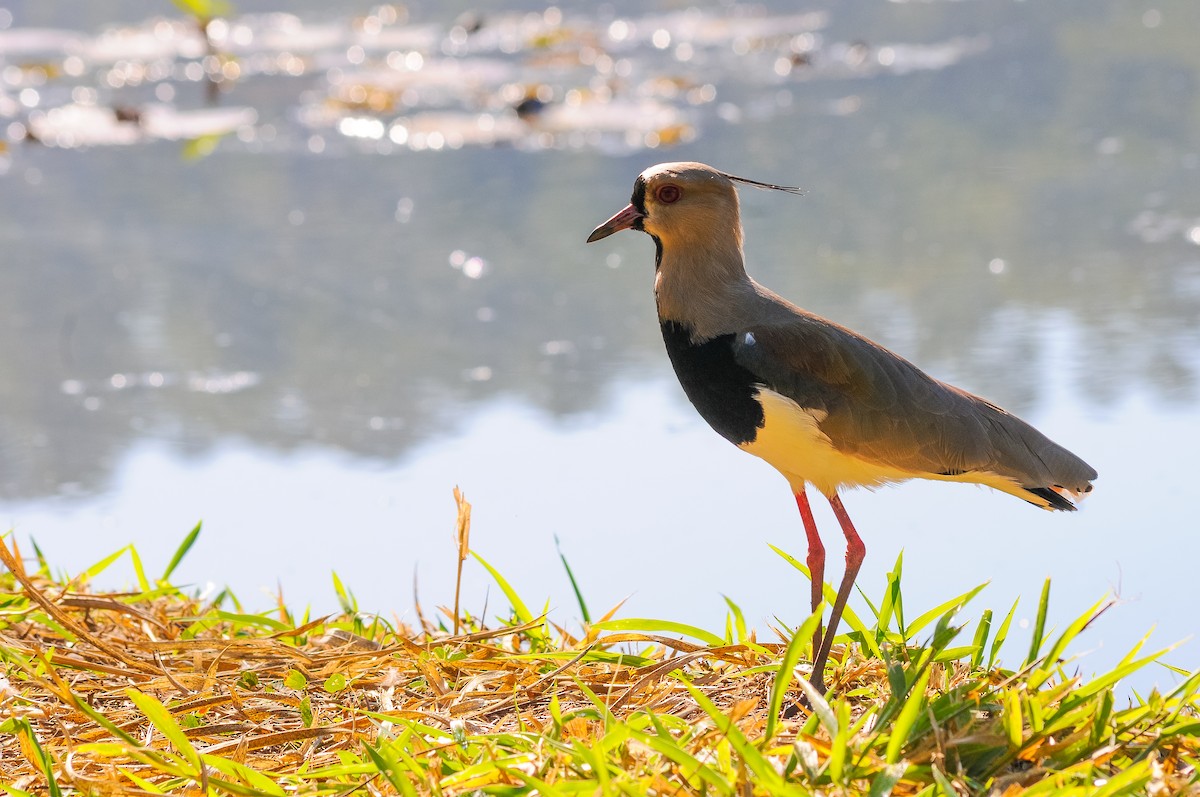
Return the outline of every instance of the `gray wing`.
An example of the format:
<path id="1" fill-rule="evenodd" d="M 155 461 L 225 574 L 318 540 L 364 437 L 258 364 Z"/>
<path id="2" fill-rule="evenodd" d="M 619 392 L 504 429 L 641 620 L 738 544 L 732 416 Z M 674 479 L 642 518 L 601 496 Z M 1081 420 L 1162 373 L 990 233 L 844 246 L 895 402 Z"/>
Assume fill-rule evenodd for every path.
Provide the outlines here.
<path id="1" fill-rule="evenodd" d="M 979 397 L 932 378 L 906 360 L 856 333 L 817 316 L 800 311 L 786 322 L 749 328 L 734 336 L 734 358 L 771 389 L 797 402 L 802 407 L 823 410 L 827 415 L 819 425 L 837 449 L 876 462 L 914 472 L 939 476 L 988 471 L 1009 477 L 1028 489 L 1059 487 L 1086 493 L 1097 472 L 1080 459 L 1017 417 Z"/>

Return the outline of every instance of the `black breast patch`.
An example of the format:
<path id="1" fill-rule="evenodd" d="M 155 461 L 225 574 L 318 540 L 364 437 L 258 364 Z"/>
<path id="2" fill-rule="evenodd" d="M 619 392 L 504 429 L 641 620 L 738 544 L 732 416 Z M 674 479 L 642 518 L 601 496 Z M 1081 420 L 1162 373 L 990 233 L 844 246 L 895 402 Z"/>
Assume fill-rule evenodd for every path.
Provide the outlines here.
<path id="1" fill-rule="evenodd" d="M 684 392 L 700 414 L 711 427 L 729 441 L 738 445 L 754 441 L 764 422 L 764 411 L 754 394 L 762 381 L 735 360 L 733 349 L 735 334 L 721 335 L 699 343 L 692 343 L 689 327 L 671 321 L 663 321 L 660 326 L 668 354 Z"/>

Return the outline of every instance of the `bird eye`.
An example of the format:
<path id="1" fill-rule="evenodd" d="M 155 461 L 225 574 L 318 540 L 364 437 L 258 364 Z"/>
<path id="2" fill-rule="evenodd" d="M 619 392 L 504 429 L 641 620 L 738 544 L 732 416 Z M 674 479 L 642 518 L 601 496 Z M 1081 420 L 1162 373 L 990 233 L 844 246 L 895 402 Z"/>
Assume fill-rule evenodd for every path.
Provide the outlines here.
<path id="1" fill-rule="evenodd" d="M 661 202 L 667 204 L 673 203 L 680 199 L 682 195 L 682 190 L 679 186 L 672 184 L 666 184 L 657 189 L 655 193 L 656 198 Z"/>

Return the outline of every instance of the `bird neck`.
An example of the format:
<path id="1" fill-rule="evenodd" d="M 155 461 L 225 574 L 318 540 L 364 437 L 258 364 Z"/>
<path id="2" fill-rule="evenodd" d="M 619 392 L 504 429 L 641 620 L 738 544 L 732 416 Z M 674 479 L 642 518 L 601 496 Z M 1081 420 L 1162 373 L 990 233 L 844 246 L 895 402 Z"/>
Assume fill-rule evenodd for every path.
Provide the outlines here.
<path id="1" fill-rule="evenodd" d="M 658 239 L 659 254 L 655 280 L 655 294 L 660 322 L 671 321 L 690 327 L 694 339 L 706 339 L 723 333 L 743 303 L 755 294 L 754 285 L 746 273 L 739 229 L 737 235 L 710 234 L 688 240 L 677 237 Z"/>

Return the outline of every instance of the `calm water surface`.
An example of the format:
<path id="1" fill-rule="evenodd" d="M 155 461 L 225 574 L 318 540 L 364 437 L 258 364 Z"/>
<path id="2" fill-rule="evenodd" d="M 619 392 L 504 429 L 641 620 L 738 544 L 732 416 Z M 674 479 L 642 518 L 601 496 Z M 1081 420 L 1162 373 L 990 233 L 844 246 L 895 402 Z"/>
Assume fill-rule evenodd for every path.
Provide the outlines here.
<path id="1" fill-rule="evenodd" d="M 793 11 L 582 8 L 513 16 L 493 7 L 468 26 L 458 10 L 413 8 L 408 19 L 385 19 L 393 44 L 357 39 L 371 8 L 298 5 L 300 28 L 257 16 L 245 23 L 254 33 L 212 116 L 188 56 L 98 51 L 108 25 L 155 32 L 140 3 L 89 3 L 84 17 L 55 3 L 9 2 L 0 12 L 0 329 L 0 517 L 24 545 L 32 537 L 59 567 L 73 572 L 132 541 L 148 562 L 163 564 L 198 519 L 205 531 L 178 574 L 197 583 L 229 583 L 250 607 L 266 607 L 277 584 L 292 601 L 332 610 L 331 569 L 354 589 L 363 608 L 412 619 L 414 576 L 426 608 L 452 601 L 454 485 L 475 504 L 472 543 L 536 605 L 545 599 L 563 622 L 580 616 L 554 546 L 557 537 L 595 613 L 628 598 L 624 611 L 721 627 L 728 594 L 757 627 L 802 619 L 808 587 L 766 544 L 804 555 L 802 530 L 782 477 L 712 434 L 686 403 L 660 347 L 651 291 L 653 244 L 633 233 L 585 246 L 587 232 L 626 203 L 635 174 L 661 160 L 698 159 L 755 179 L 804 185 L 805 197 L 749 191 L 742 196 L 751 274 L 802 305 L 863 331 L 929 370 L 1018 412 L 1093 464 L 1102 476 L 1082 512 L 1050 515 L 983 488 L 921 483 L 845 498 L 869 549 L 859 584 L 874 597 L 902 549 L 910 614 L 990 579 L 972 614 L 1025 597 L 1017 618 L 1029 622 L 1043 578 L 1054 579 L 1052 618 L 1060 627 L 1109 590 L 1123 601 L 1081 644 L 1085 672 L 1113 663 L 1151 627 L 1164 646 L 1196 633 L 1195 451 L 1200 447 L 1200 67 L 1198 6 L 1178 3 L 899 3 Z M 115 106 L 161 115 L 119 146 L 86 136 L 130 134 L 113 121 Z M 263 42 L 277 28 L 309 42 L 293 73 Z M 466 605 L 501 602 L 482 569 L 471 565 Z M 841 535 L 823 505 L 816 512 L 835 560 Z M 80 125 L 50 111 L 68 106 L 105 113 Z M 1190 642 L 1168 660 L 1195 669 L 1200 648 Z M 542 114 L 520 119 L 511 108 L 529 95 Z M 746 25 L 773 12 L 774 38 Z M 476 140 L 480 116 L 490 116 L 491 141 Z M 1138 683 L 1173 681 L 1164 669 Z"/>

